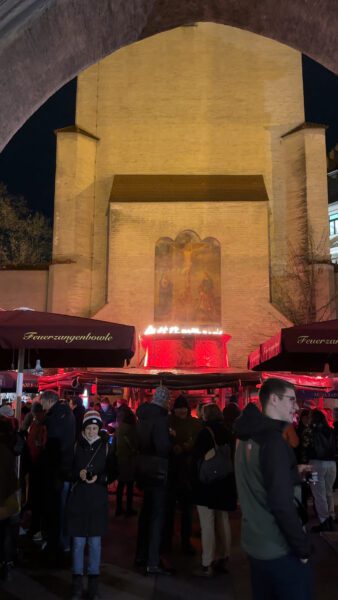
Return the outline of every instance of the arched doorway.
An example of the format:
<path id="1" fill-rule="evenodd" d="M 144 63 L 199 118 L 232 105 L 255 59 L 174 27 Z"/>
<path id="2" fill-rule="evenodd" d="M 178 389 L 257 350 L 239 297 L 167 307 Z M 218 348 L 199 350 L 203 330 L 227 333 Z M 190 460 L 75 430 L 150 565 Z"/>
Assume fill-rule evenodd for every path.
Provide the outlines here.
<path id="1" fill-rule="evenodd" d="M 310 56 L 332 70 L 337 70 L 338 58 L 336 0 L 316 0 L 316 11 L 304 6 L 303 0 L 287 0 L 282 3 L 276 3 L 272 0 L 262 0 L 254 5 L 248 0 L 239 0 L 232 2 L 225 0 L 197 0 L 189 2 L 178 0 L 131 0 L 120 3 L 110 0 L 103 0 L 98 4 L 88 0 L 69 0 L 66 4 L 60 0 L 41 2 L 29 0 L 19 3 L 9 0 L 3 2 L 0 10 L 1 36 L 2 41 L 0 53 L 0 83 L 2 91 L 0 106 L 1 149 L 35 110 L 60 87 L 90 65 L 123 46 L 167 30 L 199 21 L 212 22 L 229 25 L 257 33 L 288 45 Z"/>

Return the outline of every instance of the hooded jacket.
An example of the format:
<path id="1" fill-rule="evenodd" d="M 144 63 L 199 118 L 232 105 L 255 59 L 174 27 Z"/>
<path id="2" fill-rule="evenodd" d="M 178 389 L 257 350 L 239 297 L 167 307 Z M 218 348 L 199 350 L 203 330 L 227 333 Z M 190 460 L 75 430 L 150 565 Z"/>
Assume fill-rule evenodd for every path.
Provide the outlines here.
<path id="1" fill-rule="evenodd" d="M 238 493 L 243 516 L 241 537 L 244 550 L 252 557 L 263 560 L 276 559 L 288 554 L 293 554 L 300 558 L 307 558 L 310 554 L 310 541 L 303 529 L 297 510 L 297 496 L 300 496 L 300 482 L 295 455 L 293 450 L 282 436 L 286 422 L 272 419 L 262 414 L 254 404 L 249 404 L 234 424 L 234 431 L 239 439 L 235 459 L 235 468 Z"/>

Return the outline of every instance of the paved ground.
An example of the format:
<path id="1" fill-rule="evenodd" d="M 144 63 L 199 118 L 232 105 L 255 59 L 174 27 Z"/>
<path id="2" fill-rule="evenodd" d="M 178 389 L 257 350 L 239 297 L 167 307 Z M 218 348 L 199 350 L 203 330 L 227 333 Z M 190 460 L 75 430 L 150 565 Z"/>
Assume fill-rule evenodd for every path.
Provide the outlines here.
<path id="1" fill-rule="evenodd" d="M 191 572 L 199 563 L 199 557 L 187 558 L 180 553 L 179 546 L 175 547 L 172 561 L 178 573 L 172 577 L 147 577 L 135 571 L 132 566 L 134 556 L 136 529 L 136 519 L 112 518 L 110 531 L 104 543 L 102 575 L 100 586 L 100 596 L 102 600 L 116 598 L 120 600 L 250 600 L 249 574 L 247 561 L 239 546 L 239 529 L 240 515 L 236 514 L 231 518 L 233 534 L 233 552 L 230 573 L 207 580 L 194 577 Z M 32 548 L 23 540 L 22 544 L 25 549 L 28 560 L 27 567 L 14 570 L 12 581 L 0 587 L 0 600 L 56 600 L 69 598 L 71 576 L 68 570 L 46 570 L 41 567 L 37 550 Z M 313 534 L 314 552 L 314 561 L 316 576 L 316 600 L 335 600 L 338 596 L 338 559 L 337 534 L 332 534 L 331 545 L 321 536 Z M 198 523 L 196 518 L 194 534 L 194 544 L 199 551 L 200 545 L 198 530 Z"/>

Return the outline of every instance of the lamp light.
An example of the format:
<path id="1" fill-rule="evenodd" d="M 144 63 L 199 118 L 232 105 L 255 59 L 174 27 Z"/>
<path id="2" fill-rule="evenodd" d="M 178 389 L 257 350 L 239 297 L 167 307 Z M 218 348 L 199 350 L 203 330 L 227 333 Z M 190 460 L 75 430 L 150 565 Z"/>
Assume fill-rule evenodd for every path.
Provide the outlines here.
<path id="1" fill-rule="evenodd" d="M 149 325 L 144 332 L 144 336 L 153 335 L 165 335 L 169 334 L 176 335 L 174 334 L 193 335 L 214 335 L 219 336 L 223 335 L 223 331 L 218 327 L 214 329 L 206 328 L 201 329 L 200 327 L 184 327 L 182 328 L 178 326 L 164 326 L 154 327 L 153 325 Z"/>
<path id="2" fill-rule="evenodd" d="M 41 365 L 41 362 L 39 358 L 38 360 L 37 358 L 35 367 L 32 371 L 32 374 L 38 376 L 42 376 L 44 373 L 44 371 Z"/>

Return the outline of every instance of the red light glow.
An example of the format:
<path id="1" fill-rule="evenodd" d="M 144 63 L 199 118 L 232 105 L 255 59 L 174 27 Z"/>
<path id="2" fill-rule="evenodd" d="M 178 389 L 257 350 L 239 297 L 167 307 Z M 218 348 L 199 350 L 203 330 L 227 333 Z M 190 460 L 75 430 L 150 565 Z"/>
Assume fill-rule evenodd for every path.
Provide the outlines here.
<path id="1" fill-rule="evenodd" d="M 214 335 L 186 335 L 180 334 L 174 335 L 147 335 L 141 337 L 141 342 L 146 354 L 145 366 L 152 368 L 222 368 L 229 367 L 227 349 L 227 342 L 231 336 L 224 334 L 216 336 Z"/>

